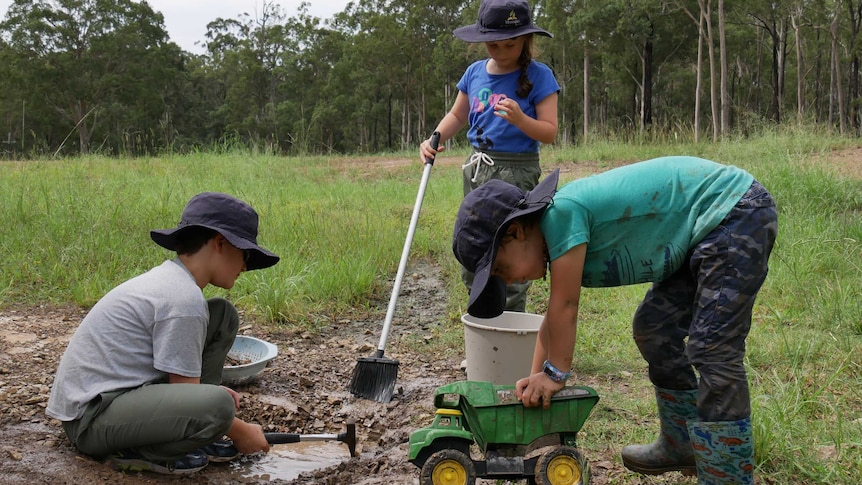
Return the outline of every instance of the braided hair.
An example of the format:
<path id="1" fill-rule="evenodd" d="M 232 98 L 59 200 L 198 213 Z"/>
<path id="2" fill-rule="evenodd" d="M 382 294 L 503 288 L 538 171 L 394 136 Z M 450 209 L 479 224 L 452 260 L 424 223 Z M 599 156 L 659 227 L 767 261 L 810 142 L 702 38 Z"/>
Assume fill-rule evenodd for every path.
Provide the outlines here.
<path id="1" fill-rule="evenodd" d="M 526 98 L 532 90 L 533 84 L 530 80 L 527 74 L 527 70 L 533 59 L 534 34 L 530 33 L 525 35 L 523 46 L 518 62 L 521 72 L 518 81 L 518 88 L 515 93 L 522 98 Z"/>

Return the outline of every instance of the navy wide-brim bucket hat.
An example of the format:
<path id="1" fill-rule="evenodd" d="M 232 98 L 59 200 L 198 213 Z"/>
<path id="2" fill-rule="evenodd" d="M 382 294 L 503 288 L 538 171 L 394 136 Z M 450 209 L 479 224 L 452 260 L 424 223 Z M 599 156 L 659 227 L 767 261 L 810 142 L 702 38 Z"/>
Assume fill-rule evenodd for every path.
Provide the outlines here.
<path id="1" fill-rule="evenodd" d="M 183 211 L 178 226 L 170 229 L 153 230 L 149 233 L 154 242 L 167 249 L 176 251 L 178 236 L 186 229 L 197 226 L 212 229 L 223 235 L 232 245 L 241 250 L 249 250 L 249 256 L 246 262 L 246 270 L 261 269 L 275 265 L 280 259 L 277 255 L 261 247 L 257 243 L 259 217 L 255 210 L 244 202 L 228 194 L 213 192 L 205 192 L 196 195 L 189 201 Z"/>
<path id="2" fill-rule="evenodd" d="M 460 263 L 469 271 L 475 273 L 469 297 L 467 310 L 470 315 L 480 318 L 493 318 L 503 313 L 506 302 L 506 284 L 499 278 L 491 274 L 498 247 L 505 233 L 505 229 L 512 220 L 547 208 L 555 194 L 559 178 L 559 169 L 556 169 L 529 192 L 525 192 L 516 186 L 496 179 L 488 181 L 467 194 L 462 201 L 456 219 L 453 236 L 453 252 Z"/>
<path id="3" fill-rule="evenodd" d="M 476 23 L 458 28 L 453 31 L 454 35 L 460 39 L 470 43 L 491 42 L 509 39 L 532 33 L 553 38 L 552 34 L 532 23 L 530 10 L 526 0 L 483 0 L 480 5 L 478 13 L 478 19 Z"/>

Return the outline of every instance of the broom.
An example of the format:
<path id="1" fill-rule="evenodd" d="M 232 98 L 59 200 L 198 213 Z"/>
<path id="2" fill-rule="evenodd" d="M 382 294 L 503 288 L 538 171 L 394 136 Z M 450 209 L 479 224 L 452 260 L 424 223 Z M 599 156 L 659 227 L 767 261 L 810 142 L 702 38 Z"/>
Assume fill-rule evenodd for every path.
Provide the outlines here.
<path id="1" fill-rule="evenodd" d="M 424 195 L 434 158 L 427 159 L 413 211 L 404 247 L 402 253 L 387 311 L 381 336 L 376 352 L 373 356 L 359 358 L 351 379 L 350 392 L 356 396 L 388 404 L 392 397 L 397 379 L 399 361 L 384 356 L 384 350 L 395 311 L 395 306 L 404 274 Z M 430 141 L 431 147 L 436 150 L 439 143 L 440 133 L 435 131 L 432 135 Z"/>

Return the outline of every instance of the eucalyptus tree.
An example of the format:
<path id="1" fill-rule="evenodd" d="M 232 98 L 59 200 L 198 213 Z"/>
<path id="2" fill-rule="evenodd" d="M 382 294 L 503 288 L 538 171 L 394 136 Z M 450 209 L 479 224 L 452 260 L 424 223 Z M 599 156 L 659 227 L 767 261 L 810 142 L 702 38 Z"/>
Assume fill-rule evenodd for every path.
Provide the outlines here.
<path id="1" fill-rule="evenodd" d="M 250 143 L 261 144 L 271 150 L 279 145 L 279 128 L 276 115 L 276 107 L 280 101 L 276 95 L 278 86 L 285 75 L 284 52 L 297 49 L 285 25 L 286 16 L 280 6 L 272 2 L 264 2 L 260 11 L 251 13 L 245 12 L 234 19 L 217 18 L 207 25 L 206 46 L 215 74 L 223 79 L 225 88 L 224 99 L 216 114 L 222 121 L 227 131 Z"/>
<path id="2" fill-rule="evenodd" d="M 769 111 L 769 118 L 776 123 L 781 123 L 781 113 L 784 96 L 789 22 L 789 15 L 788 6 L 778 2 L 767 2 L 762 4 L 755 4 L 748 7 L 748 14 L 752 21 L 752 25 L 762 30 L 766 33 L 771 53 L 771 87 L 772 87 Z"/>
<path id="3" fill-rule="evenodd" d="M 803 81 L 805 78 L 805 56 L 803 52 L 802 31 L 807 22 L 803 12 L 803 6 L 805 2 L 801 0 L 794 0 L 790 14 L 790 25 L 793 30 L 794 45 L 796 53 L 796 123 L 801 125 L 805 114 L 805 86 Z"/>
<path id="4" fill-rule="evenodd" d="M 338 62 L 338 80 L 352 80 L 351 87 L 355 94 L 353 110 L 345 115 L 351 124 L 356 144 L 361 150 L 404 149 L 414 145 L 427 136 L 426 127 L 431 122 L 425 108 L 429 102 L 440 107 L 433 93 L 443 83 L 438 76 L 452 76 L 454 62 L 459 70 L 467 66 L 462 56 L 452 57 L 448 48 L 455 45 L 447 40 L 436 44 L 435 39 L 449 39 L 463 1 L 446 0 L 433 3 L 421 0 L 361 0 L 348 4 L 348 10 L 337 15 L 334 27 L 352 42 Z"/>
<path id="5" fill-rule="evenodd" d="M 693 138 L 696 144 L 699 140 L 701 128 L 701 104 L 703 88 L 704 62 L 703 63 L 704 43 L 707 44 L 708 56 L 712 62 L 714 58 L 711 51 L 713 44 L 711 30 L 711 4 L 702 0 L 697 1 L 697 9 L 693 8 L 689 1 L 677 0 L 676 5 L 692 22 L 698 33 L 697 38 L 697 59 L 695 65 L 695 75 L 693 121 Z M 718 133 L 716 105 L 715 100 L 714 77 L 711 76 L 710 90 L 712 103 L 713 137 L 717 138 Z M 714 65 L 710 65 L 709 73 L 714 73 Z"/>
<path id="6" fill-rule="evenodd" d="M 835 61 L 840 59 L 838 38 L 833 42 L 831 26 L 834 20 L 841 20 L 839 2 L 831 0 L 793 0 L 790 16 L 790 23 L 793 35 L 792 49 L 795 55 L 795 64 L 788 65 L 788 76 L 792 79 L 795 73 L 796 92 L 788 90 L 788 96 L 795 96 L 790 101 L 795 104 L 797 122 L 801 124 L 811 122 L 833 122 L 829 113 L 829 103 L 837 93 L 831 90 L 831 69 L 833 50 L 835 54 Z"/>
<path id="7" fill-rule="evenodd" d="M 616 116 L 621 127 L 625 127 L 628 119 L 633 128 L 642 131 L 650 128 L 654 123 L 656 96 L 660 97 L 663 110 L 660 121 L 664 127 L 674 123 L 680 115 L 677 110 L 690 102 L 691 96 L 680 98 L 675 91 L 679 89 L 681 81 L 677 79 L 690 64 L 691 49 L 695 46 L 696 32 L 691 29 L 680 29 L 679 25 L 687 25 L 688 21 L 679 10 L 667 2 L 656 0 L 616 0 L 605 3 L 602 19 L 616 19 L 605 27 L 603 54 L 604 69 L 602 73 L 616 104 L 616 112 L 611 116 Z M 675 105 L 666 101 L 672 99 L 682 104 Z"/>
<path id="8" fill-rule="evenodd" d="M 173 136 L 166 140 L 165 150 L 182 152 L 215 146 L 222 139 L 226 129 L 223 119 L 215 114 L 223 104 L 226 91 L 223 78 L 216 73 L 206 56 L 184 53 L 184 64 L 172 91 L 166 100 Z"/>
<path id="9" fill-rule="evenodd" d="M 610 46 L 614 43 L 614 32 L 619 12 L 612 2 L 585 0 L 573 3 L 562 0 L 544 0 L 546 16 L 543 20 L 556 37 L 543 45 L 546 57 L 557 75 L 563 91 L 560 97 L 561 118 L 574 134 L 575 123 L 579 118 L 577 106 L 581 106 L 580 115 L 584 142 L 592 131 L 601 132 L 607 130 L 611 115 L 612 88 L 614 84 L 611 80 L 615 56 Z M 592 124 L 591 120 L 596 120 L 596 128 Z"/>
<path id="10" fill-rule="evenodd" d="M 457 95 L 457 83 L 468 65 L 478 58 L 485 57 L 487 53 L 483 45 L 467 44 L 454 36 L 453 31 L 460 26 L 476 22 L 477 13 L 475 3 L 468 0 L 437 0 L 433 2 L 414 1 L 405 3 L 408 12 L 407 25 L 411 35 L 410 49 L 417 54 L 416 86 L 418 90 L 412 100 L 414 106 L 410 111 L 416 114 L 417 123 L 412 132 L 414 137 L 407 141 L 417 144 L 428 137 L 429 132 L 451 107 Z"/>
<path id="11" fill-rule="evenodd" d="M 860 95 L 860 53 L 862 49 L 862 38 L 860 38 L 860 31 L 862 31 L 862 1 L 850 0 L 841 0 L 848 12 L 847 20 L 850 30 L 847 41 L 849 49 L 850 63 L 848 75 L 849 85 L 849 94 L 848 96 L 849 112 L 848 116 L 855 135 L 860 135 L 860 115 L 859 111 Z"/>
<path id="12" fill-rule="evenodd" d="M 38 125 L 39 141 L 56 152 L 67 146 L 67 135 L 76 134 L 79 153 L 89 153 L 94 136 L 99 140 L 101 149 L 138 151 L 154 148 L 165 133 L 158 133 L 159 120 L 164 114 L 163 95 L 181 67 L 180 49 L 168 40 L 162 15 L 153 11 L 147 3 L 128 0 L 14 0 L 0 29 L 7 34 L 16 75 L 26 90 L 27 118 Z"/>
<path id="13" fill-rule="evenodd" d="M 655 4 L 649 0 L 626 1 L 618 3 L 618 20 L 614 30 L 618 38 L 628 45 L 623 47 L 623 52 L 629 52 L 636 59 L 633 63 L 625 62 L 619 64 L 630 76 L 634 84 L 638 87 L 639 93 L 632 96 L 633 106 L 632 118 L 638 120 L 637 127 L 642 131 L 653 122 L 652 113 L 653 73 L 654 53 L 657 24 Z"/>
<path id="14" fill-rule="evenodd" d="M 345 135 L 359 151 L 375 151 L 382 147 L 391 148 L 397 108 L 403 101 L 400 88 L 401 82 L 412 74 L 410 56 L 412 52 L 407 49 L 407 38 L 403 13 L 384 0 L 362 0 L 350 5 L 347 11 L 338 16 L 336 25 L 344 35 L 350 38 L 350 45 L 345 48 L 337 62 L 335 76 L 332 81 L 342 90 L 341 94 L 350 98 L 350 108 L 342 114 L 342 122 L 347 124 Z"/>
<path id="15" fill-rule="evenodd" d="M 839 124 L 839 129 L 842 134 L 846 132 L 846 121 L 844 95 L 842 78 L 839 28 L 841 19 L 842 5 L 842 0 L 835 0 L 834 4 L 834 8 L 831 14 L 831 20 L 829 24 L 830 42 L 830 86 L 829 109 L 829 120 L 831 121 L 837 116 Z"/>
<path id="16" fill-rule="evenodd" d="M 24 149 L 23 145 L 25 133 L 25 123 L 26 101 L 23 95 L 24 84 L 21 79 L 22 71 L 18 64 L 20 59 L 15 54 L 11 46 L 0 36 L 0 66 L 4 66 L 4 75 L 0 83 L 0 135 L 0 156 L 4 155 L 8 157 Z"/>
<path id="17" fill-rule="evenodd" d="M 292 148 L 301 153 L 314 152 L 351 151 L 351 145 L 344 135 L 346 128 L 342 114 L 353 109 L 355 99 L 345 94 L 350 92 L 351 83 L 340 84 L 335 77 L 335 69 L 344 52 L 349 52 L 351 40 L 336 29 L 321 25 L 320 19 L 310 16 L 303 8 L 296 17 L 289 18 L 289 27 L 296 49 L 285 51 L 283 55 L 285 74 L 280 87 L 281 100 L 278 109 L 279 125 L 288 130 Z"/>
<path id="18" fill-rule="evenodd" d="M 720 76 L 721 128 L 721 133 L 726 136 L 730 130 L 730 111 L 731 107 L 730 96 L 728 89 L 728 57 L 726 37 L 726 25 L 725 0 L 718 0 L 717 5 L 718 26 L 719 30 Z"/>
<path id="19" fill-rule="evenodd" d="M 560 132 L 558 141 L 564 144 L 573 142 L 580 120 L 583 143 L 587 142 L 590 130 L 591 90 L 590 82 L 591 56 L 595 46 L 599 44 L 593 37 L 591 30 L 602 31 L 601 26 L 597 25 L 595 13 L 597 9 L 588 9 L 586 0 L 543 0 L 537 3 L 539 11 L 535 16 L 535 22 L 553 34 L 554 38 L 550 39 L 542 37 L 536 37 L 540 60 L 548 64 L 552 69 L 561 87 L 561 91 L 558 99 Z M 604 2 L 589 2 L 596 7 Z"/>
<path id="20" fill-rule="evenodd" d="M 713 141 L 717 141 L 721 132 L 721 112 L 719 108 L 719 99 L 718 84 L 716 80 L 715 41 L 713 14 L 713 5 L 711 0 L 698 0 L 700 11 L 700 17 L 705 29 L 701 31 L 701 35 L 705 35 L 704 40 L 706 44 L 707 55 L 709 60 L 709 74 L 710 104 L 712 116 Z"/>

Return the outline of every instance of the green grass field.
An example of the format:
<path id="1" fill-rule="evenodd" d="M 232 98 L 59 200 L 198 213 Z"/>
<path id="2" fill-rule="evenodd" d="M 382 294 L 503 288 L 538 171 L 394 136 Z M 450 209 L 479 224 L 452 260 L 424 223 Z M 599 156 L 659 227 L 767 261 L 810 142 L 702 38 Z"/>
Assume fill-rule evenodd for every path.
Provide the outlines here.
<path id="1" fill-rule="evenodd" d="M 149 229 L 174 227 L 188 198 L 204 190 L 229 192 L 251 203 L 261 215 L 261 244 L 283 257 L 281 263 L 270 269 L 243 276 L 228 296 L 249 314 L 266 322 L 323 331 L 329 320 L 318 317 L 363 309 L 370 301 L 388 297 L 387 282 L 397 267 L 422 170 L 418 162 L 396 166 L 375 164 L 371 159 L 284 158 L 248 153 L 117 160 L 97 157 L 29 162 L 0 162 L 0 306 L 92 304 L 110 288 L 171 256 L 149 240 Z M 789 484 L 817 483 L 862 484 L 862 179 L 839 176 L 829 164 L 829 151 L 853 146 L 851 141 L 817 133 L 794 133 L 704 145 L 594 145 L 566 150 L 546 148 L 542 155 L 545 169 L 563 163 L 635 161 L 669 154 L 695 155 L 742 167 L 752 172 L 775 196 L 780 212 L 779 238 L 771 260 L 770 274 L 758 300 L 746 358 L 752 389 L 758 478 L 766 483 Z M 575 366 L 579 374 L 609 381 L 643 365 L 629 334 L 629 321 L 644 287 L 584 290 Z M 451 227 L 461 196 L 460 170 L 448 165 L 433 168 L 410 258 L 428 257 L 443 267 L 451 297 L 446 314 L 440 316 L 439 352 L 449 352 L 462 333 L 459 320 L 465 296 L 450 247 Z M 652 440 L 653 427 L 632 426 L 629 417 L 595 412 L 587 441 L 642 442 Z M 602 396 L 639 419 L 649 417 L 655 407 L 650 398 L 611 392 Z M 542 314 L 545 289 L 540 282 L 531 291 L 531 311 Z M 416 153 L 392 155 L 417 160 Z M 208 294 L 224 294 L 223 290 L 207 289 Z"/>

